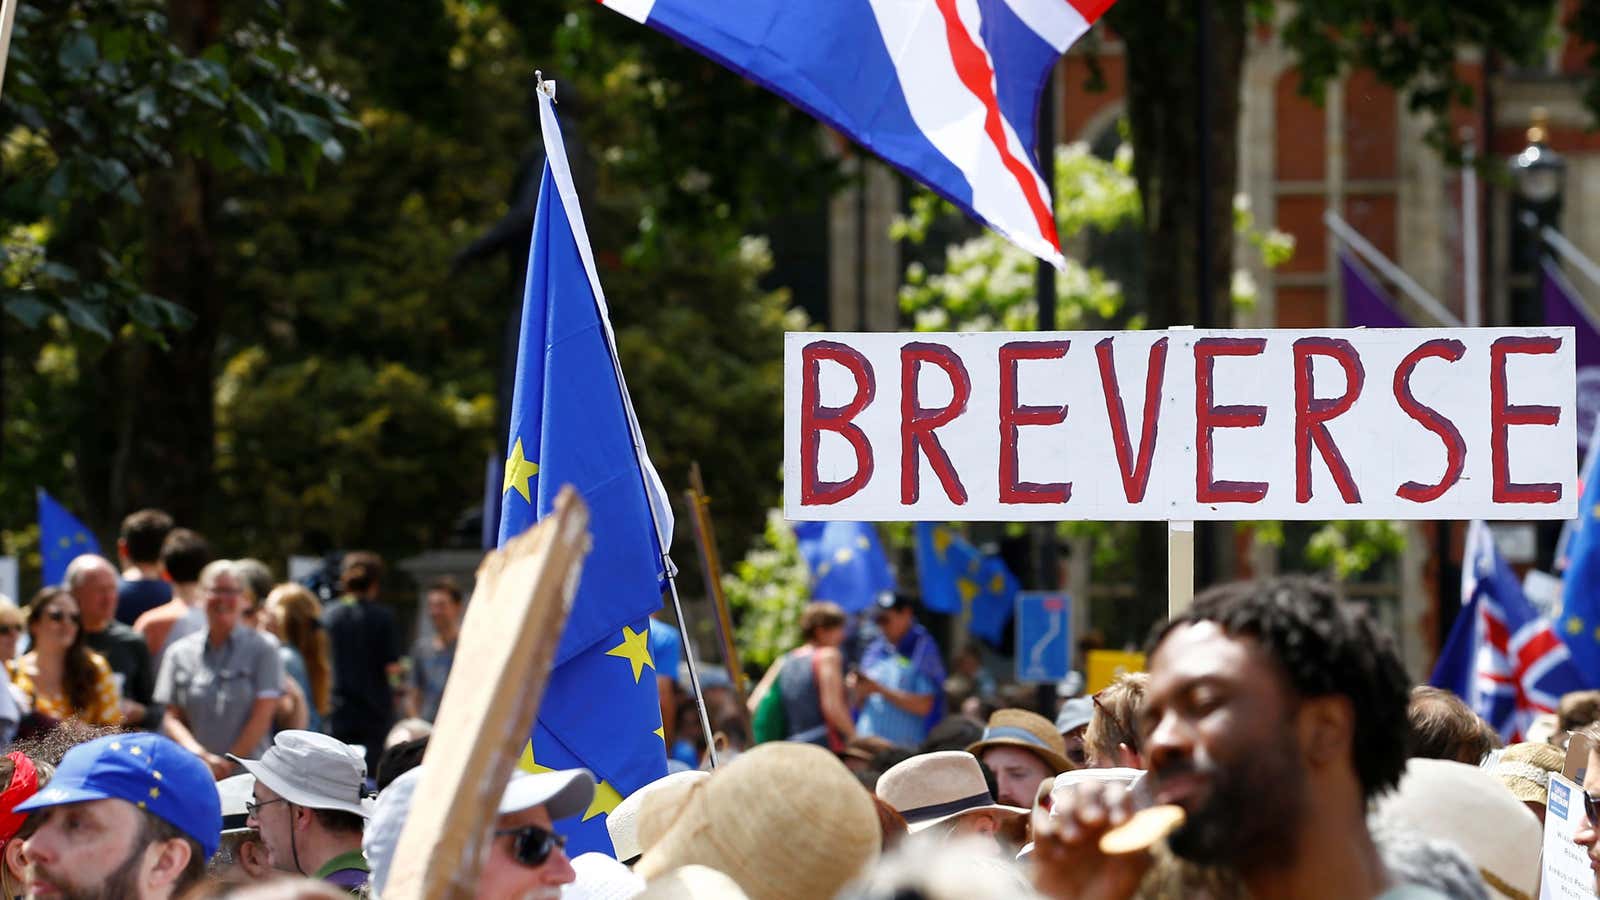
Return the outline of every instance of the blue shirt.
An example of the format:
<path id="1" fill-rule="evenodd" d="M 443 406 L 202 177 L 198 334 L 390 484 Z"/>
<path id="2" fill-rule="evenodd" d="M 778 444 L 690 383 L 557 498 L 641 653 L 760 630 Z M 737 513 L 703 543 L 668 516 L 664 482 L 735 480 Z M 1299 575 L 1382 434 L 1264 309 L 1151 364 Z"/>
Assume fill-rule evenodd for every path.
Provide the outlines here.
<path id="1" fill-rule="evenodd" d="M 115 615 L 116 620 L 131 627 L 142 613 L 171 601 L 172 595 L 172 585 L 166 581 L 151 579 L 139 579 L 119 582 L 118 597 Z"/>
<path id="2" fill-rule="evenodd" d="M 929 718 L 897 708 L 880 694 L 874 693 L 865 700 L 857 720 L 857 735 L 883 738 L 903 747 L 916 748 L 927 736 Z M 879 658 L 863 666 L 861 671 L 874 681 L 886 687 L 921 695 L 933 695 L 938 687 L 928 677 L 913 666 L 909 658 L 899 653 Z"/>

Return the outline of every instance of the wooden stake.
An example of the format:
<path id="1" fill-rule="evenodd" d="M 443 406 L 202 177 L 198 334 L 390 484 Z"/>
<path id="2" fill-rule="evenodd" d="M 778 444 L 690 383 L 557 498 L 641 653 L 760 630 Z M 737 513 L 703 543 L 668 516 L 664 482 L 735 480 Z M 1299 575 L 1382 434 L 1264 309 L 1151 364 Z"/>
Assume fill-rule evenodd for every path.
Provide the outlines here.
<path id="1" fill-rule="evenodd" d="M 714 526 L 709 513 L 710 498 L 706 495 L 698 462 L 692 464 L 690 475 L 691 489 L 686 493 L 693 516 L 693 532 L 699 553 L 708 596 L 714 607 L 723 655 L 740 711 L 748 718 L 746 706 L 747 687 L 745 675 L 738 654 L 725 593 L 722 587 L 720 557 L 715 540 Z"/>
<path id="2" fill-rule="evenodd" d="M 3 88 L 5 70 L 12 38 L 14 20 L 19 0 L 0 0 L 0 88 Z"/>
<path id="3" fill-rule="evenodd" d="M 1186 611 L 1192 603 L 1194 592 L 1194 553 L 1195 523 L 1191 521 L 1168 521 L 1168 570 L 1169 574 L 1168 607 L 1169 618 Z"/>
<path id="4" fill-rule="evenodd" d="M 589 546 L 588 510 L 571 486 L 562 488 L 553 512 L 528 531 L 487 555 L 478 571 L 475 589 L 464 619 L 455 663 L 448 680 L 424 762 L 425 770 L 394 856 L 393 868 L 384 893 L 385 900 L 464 900 L 474 896 L 480 867 L 493 829 L 499 799 L 528 741 Z"/>

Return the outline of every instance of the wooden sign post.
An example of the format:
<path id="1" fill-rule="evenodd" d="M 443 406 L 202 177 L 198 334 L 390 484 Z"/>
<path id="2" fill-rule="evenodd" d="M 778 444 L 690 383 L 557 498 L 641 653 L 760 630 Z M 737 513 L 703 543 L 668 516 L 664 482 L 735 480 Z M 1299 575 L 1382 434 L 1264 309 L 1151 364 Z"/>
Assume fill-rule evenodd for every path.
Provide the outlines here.
<path id="1" fill-rule="evenodd" d="M 576 589 L 582 561 L 589 549 L 588 510 L 571 486 L 563 488 L 552 512 L 531 529 L 490 554 L 479 567 L 475 589 L 464 619 L 456 655 L 423 764 L 425 769 L 395 855 L 384 900 L 434 900 L 472 897 L 496 816 L 497 804 L 528 739 Z"/>
<path id="2" fill-rule="evenodd" d="M 706 494 L 698 463 L 691 465 L 690 479 L 691 489 L 686 493 L 692 514 L 693 532 L 699 553 L 708 596 L 714 607 L 721 648 L 739 710 L 748 718 L 745 702 L 747 687 L 745 675 L 738 654 L 726 597 L 721 581 L 722 571 L 712 522 L 709 511 L 710 499 Z"/>

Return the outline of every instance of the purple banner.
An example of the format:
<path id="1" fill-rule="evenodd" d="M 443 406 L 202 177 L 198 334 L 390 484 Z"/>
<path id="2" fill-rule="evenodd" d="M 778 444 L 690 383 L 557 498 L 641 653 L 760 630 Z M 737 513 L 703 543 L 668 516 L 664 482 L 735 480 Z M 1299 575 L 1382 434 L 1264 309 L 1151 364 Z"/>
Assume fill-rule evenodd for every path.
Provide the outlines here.
<path id="1" fill-rule="evenodd" d="M 1388 328 L 1403 328 L 1413 326 L 1396 309 L 1393 302 L 1374 275 L 1347 251 L 1340 249 L 1339 262 L 1345 300 L 1346 326 L 1351 327 Z"/>
<path id="2" fill-rule="evenodd" d="M 1575 354 L 1577 370 L 1577 432 L 1580 451 L 1589 447 L 1600 409 L 1600 330 L 1581 296 L 1576 292 L 1559 267 L 1548 259 L 1543 263 L 1542 292 L 1544 323 L 1549 326 L 1569 326 L 1575 329 Z"/>

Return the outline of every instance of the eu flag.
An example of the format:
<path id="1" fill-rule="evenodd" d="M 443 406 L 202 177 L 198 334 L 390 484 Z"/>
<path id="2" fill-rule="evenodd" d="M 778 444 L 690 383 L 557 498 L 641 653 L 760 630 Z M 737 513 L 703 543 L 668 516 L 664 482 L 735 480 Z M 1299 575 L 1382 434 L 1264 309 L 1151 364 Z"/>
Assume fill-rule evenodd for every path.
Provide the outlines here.
<path id="1" fill-rule="evenodd" d="M 955 615 L 970 607 L 969 631 L 993 646 L 1003 643 L 1007 627 L 1013 615 L 1019 583 L 1000 557 L 983 553 L 947 525 L 919 523 L 917 527 L 917 566 L 923 605 L 933 612 Z"/>
<path id="2" fill-rule="evenodd" d="M 1561 636 L 1568 647 L 1573 661 L 1582 672 L 1587 684 L 1600 685 L 1600 478 L 1600 454 L 1592 444 L 1582 476 L 1577 518 L 1571 524 L 1565 547 L 1566 566 L 1563 582 L 1563 606 L 1559 626 Z"/>
<path id="3" fill-rule="evenodd" d="M 798 522 L 794 524 L 799 552 L 810 568 L 812 579 L 810 594 L 813 600 L 834 602 L 848 613 L 858 612 L 870 605 L 878 595 L 895 590 L 895 580 L 876 531 L 870 523 L 832 521 L 828 522 Z"/>
<path id="4" fill-rule="evenodd" d="M 593 806 L 581 817 L 557 823 L 574 856 L 587 851 L 614 852 L 604 825 L 605 816 L 627 795 L 667 773 L 654 663 L 649 652 L 647 618 L 658 607 L 668 571 L 663 549 L 671 544 L 672 518 L 661 483 L 647 455 L 615 352 L 615 344 L 552 101 L 541 89 L 538 100 L 546 157 L 533 229 L 503 485 L 499 540 L 502 545 L 551 510 L 560 488 L 572 484 L 590 508 L 593 547 L 586 560 L 522 768 L 534 771 L 583 767 L 592 771 L 599 786 Z"/>
<path id="5" fill-rule="evenodd" d="M 47 586 L 61 584 L 64 580 L 67 567 L 75 557 L 85 554 L 98 554 L 100 550 L 97 540 L 89 529 L 42 488 L 36 488 L 43 584 Z"/>

